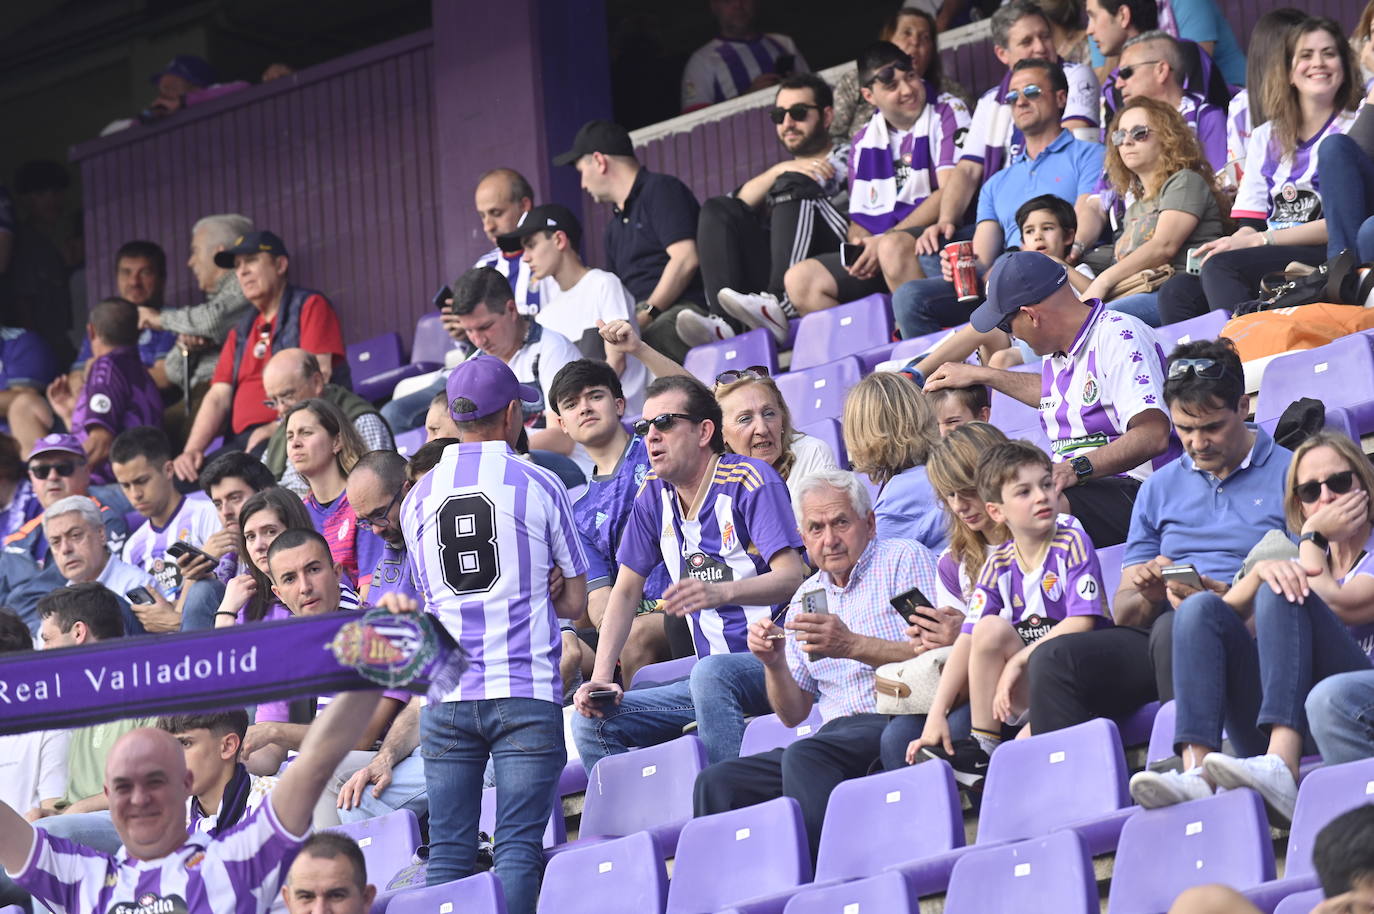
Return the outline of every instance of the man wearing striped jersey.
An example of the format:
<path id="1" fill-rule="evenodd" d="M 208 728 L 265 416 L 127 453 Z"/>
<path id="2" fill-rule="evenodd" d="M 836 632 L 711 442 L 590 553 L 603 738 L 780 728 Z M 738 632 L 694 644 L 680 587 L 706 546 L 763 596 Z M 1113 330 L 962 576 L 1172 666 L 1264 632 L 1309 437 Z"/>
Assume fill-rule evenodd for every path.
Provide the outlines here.
<path id="1" fill-rule="evenodd" d="M 493 761 L 499 802 L 495 864 L 511 914 L 534 914 L 543 862 L 542 836 L 551 813 L 557 781 L 566 760 L 563 737 L 560 618 L 577 618 L 585 611 L 587 562 L 580 545 L 567 492 L 556 476 L 513 452 L 523 425 L 523 403 L 543 398 L 539 392 L 521 383 L 502 360 L 483 354 L 460 364 L 447 381 L 450 406 L 463 440 L 445 448 L 437 465 L 414 485 L 401 504 L 401 529 L 416 572 L 421 601 L 463 648 L 470 663 L 456 689 L 421 712 L 421 742 L 430 807 L 430 854 L 426 880 L 433 885 L 472 874 L 476 860 L 480 798 L 488 757 Z M 392 592 L 381 599 L 388 608 L 414 608 L 417 602 Z M 552 594 L 547 584 L 556 567 L 564 584 Z"/>
<path id="2" fill-rule="evenodd" d="M 673 376 L 657 379 L 649 388 L 642 419 L 634 430 L 645 442 L 652 471 L 636 499 L 618 547 L 619 569 L 605 610 L 593 677 L 576 692 L 572 727 L 582 761 L 589 771 L 604 756 L 675 738 L 686 724 L 696 721 L 711 764 L 738 756 L 745 715 L 769 712 L 762 664 L 748 652 L 748 627 L 757 620 L 776 617 L 806 575 L 798 549 L 801 543 L 785 483 L 768 464 L 750 457 L 724 453 L 720 407 L 708 389 L 693 377 Z M 665 612 L 688 617 L 699 660 L 688 681 L 627 692 L 614 682 L 616 666 L 650 573 L 665 564 L 673 582 L 663 593 Z M 603 690 L 613 693 L 608 697 L 592 697 Z"/>
<path id="3" fill-rule="evenodd" d="M 367 690 L 343 694 L 326 710 L 267 800 L 235 828 L 218 835 L 188 834 L 186 811 L 192 780 L 182 747 L 169 733 L 149 728 L 136 729 L 121 737 L 111 750 L 104 771 L 113 822 L 125 849 L 118 855 L 103 854 L 35 828 L 7 805 L 0 803 L 0 862 L 18 885 L 58 914 L 102 914 L 115 911 L 143 914 L 265 914 L 274 901 L 287 865 L 306 838 L 312 809 L 327 779 L 366 726 L 381 693 Z"/>
<path id="4" fill-rule="evenodd" d="M 791 74 L 809 72 L 809 66 L 789 36 L 777 33 L 761 33 L 756 29 L 757 0 L 710 0 L 711 12 L 718 25 L 718 35 L 691 54 L 683 73 L 681 92 L 683 112 L 691 111 L 772 86 Z"/>

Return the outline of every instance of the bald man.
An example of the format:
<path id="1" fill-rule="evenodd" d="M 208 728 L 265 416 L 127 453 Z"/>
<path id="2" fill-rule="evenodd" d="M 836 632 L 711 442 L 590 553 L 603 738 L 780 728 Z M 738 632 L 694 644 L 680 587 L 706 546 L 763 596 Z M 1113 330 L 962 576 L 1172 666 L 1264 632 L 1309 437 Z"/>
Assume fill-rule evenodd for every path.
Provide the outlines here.
<path id="1" fill-rule="evenodd" d="M 369 691 L 340 694 L 312 725 L 299 753 L 266 802 L 225 835 L 187 834 L 186 811 L 192 780 L 181 745 L 168 733 L 147 727 L 132 731 L 118 740 L 107 758 L 104 790 L 109 799 L 112 819 L 126 851 L 120 857 L 96 852 L 34 828 L 9 806 L 0 802 L 0 861 L 17 884 L 58 914 L 96 914 L 119 909 L 134 914 L 266 914 L 278 891 L 287 864 L 306 840 L 313 808 L 335 767 L 362 735 L 382 693 Z"/>
<path id="2" fill-rule="evenodd" d="M 344 388 L 326 381 L 316 357 L 302 348 L 290 348 L 274 354 L 264 368 L 263 382 L 268 402 L 281 419 L 296 402 L 312 398 L 321 398 L 338 406 L 353 423 L 368 450 L 395 450 L 395 444 L 390 427 L 379 411 L 368 401 Z M 286 424 L 280 420 L 266 447 L 263 461 L 282 486 L 302 495 L 308 492 L 308 484 L 286 460 Z"/>
<path id="3" fill-rule="evenodd" d="M 287 875 L 282 897 L 290 914 L 368 914 L 376 894 L 376 887 L 367 883 L 365 860 L 360 848 L 352 838 L 336 832 L 323 831 L 315 834 L 303 845 Z"/>

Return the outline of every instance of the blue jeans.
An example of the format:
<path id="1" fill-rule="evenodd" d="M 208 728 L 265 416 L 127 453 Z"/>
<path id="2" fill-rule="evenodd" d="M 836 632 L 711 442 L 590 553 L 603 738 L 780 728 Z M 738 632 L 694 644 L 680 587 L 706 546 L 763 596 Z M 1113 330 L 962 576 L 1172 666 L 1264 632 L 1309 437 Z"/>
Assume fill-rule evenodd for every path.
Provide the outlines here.
<path id="1" fill-rule="evenodd" d="M 892 307 L 895 319 L 903 338 L 912 338 L 939 331 L 944 328 L 958 325 L 967 321 L 976 304 L 959 304 L 952 284 L 938 277 L 910 281 L 899 286 L 892 294 Z"/>
<path id="2" fill-rule="evenodd" d="M 1216 594 L 1208 592 L 1191 595 L 1179 605 L 1173 621 L 1172 657 L 1176 710 L 1175 745 L 1193 744 L 1220 749 L 1223 725 L 1239 756 L 1246 757 L 1264 754 L 1268 741 L 1257 725 L 1261 694 L 1260 661 L 1257 646 L 1237 612 Z"/>
<path id="3" fill-rule="evenodd" d="M 599 759 L 634 748 L 658 744 L 679 737 L 684 727 L 696 720 L 698 737 L 703 741 L 710 765 L 738 757 L 745 726 L 745 716 L 770 713 L 762 664 L 750 653 L 708 655 L 697 662 L 688 679 L 662 686 L 625 692 L 619 705 L 606 710 L 604 717 L 590 718 L 577 715 L 572 718 L 572 729 L 582 762 L 589 774 Z"/>
<path id="4" fill-rule="evenodd" d="M 1374 757 L 1374 670 L 1336 674 L 1323 680 L 1313 687 L 1307 698 L 1305 709 L 1317 746 L 1326 764 L 1337 764 Z"/>
<path id="5" fill-rule="evenodd" d="M 1347 248 L 1356 251 L 1360 262 L 1374 261 L 1374 162 L 1349 135 L 1334 134 L 1321 141 L 1318 150 L 1321 173 L 1321 202 L 1328 229 L 1327 255 L 1332 258 Z"/>
<path id="6" fill-rule="evenodd" d="M 1109 310 L 1127 314 L 1137 318 L 1148 326 L 1155 328 L 1161 326 L 1160 314 L 1158 307 L 1158 294 L 1154 292 L 1145 292 L 1122 297 L 1107 303 L 1106 306 Z"/>
<path id="7" fill-rule="evenodd" d="M 927 719 L 925 714 L 913 715 L 895 715 L 891 717 L 881 736 L 881 757 L 884 769 L 891 771 L 907 766 L 906 751 L 909 743 L 921 736 Z M 971 708 L 966 702 L 949 713 L 947 719 L 952 741 L 969 737 L 971 732 Z"/>
<path id="8" fill-rule="evenodd" d="M 379 410 L 394 434 L 421 427 L 431 402 L 436 394 L 446 389 L 446 377 L 441 377 L 423 390 L 391 400 Z"/>
<path id="9" fill-rule="evenodd" d="M 498 804 L 495 834 L 495 871 L 503 886 L 509 914 L 534 914 L 543 867 L 543 834 L 550 817 L 559 776 L 566 762 L 561 709 L 554 703 L 528 698 L 502 698 L 426 705 L 421 715 L 421 746 L 427 791 L 430 798 L 430 853 L 426 883 L 434 885 L 471 875 L 474 871 L 484 769 L 489 755 L 494 761 Z"/>
<path id="10" fill-rule="evenodd" d="M 384 815 L 402 808 L 408 808 L 422 821 L 428 814 L 428 804 L 426 788 L 425 767 L 420 748 L 418 747 L 413 753 L 396 764 L 392 771 L 392 781 L 378 798 L 373 796 L 371 786 L 364 790 L 359 804 L 351 809 L 338 809 L 339 820 L 346 824 Z"/>
<path id="11" fill-rule="evenodd" d="M 224 596 L 225 585 L 215 578 L 211 577 L 188 583 L 189 590 L 183 604 L 181 630 L 186 631 L 206 630 L 214 628 L 215 614 Z"/>

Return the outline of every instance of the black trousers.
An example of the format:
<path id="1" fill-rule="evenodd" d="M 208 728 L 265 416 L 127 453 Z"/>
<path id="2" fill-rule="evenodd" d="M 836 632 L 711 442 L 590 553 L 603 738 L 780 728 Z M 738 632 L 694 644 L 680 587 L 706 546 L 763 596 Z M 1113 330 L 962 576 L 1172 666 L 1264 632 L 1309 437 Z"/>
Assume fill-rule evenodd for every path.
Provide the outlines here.
<path id="1" fill-rule="evenodd" d="M 1032 653 L 1029 668 L 1031 727 L 1036 734 L 1073 726 L 1098 717 L 1121 718 L 1153 700 L 1167 701 L 1173 698 L 1172 667 L 1172 635 L 1173 611 L 1163 613 L 1149 629 L 1125 626 L 1063 636 L 1045 641 Z"/>
<path id="2" fill-rule="evenodd" d="M 1256 247 L 1230 251 L 1215 255 L 1203 266 L 1200 276 L 1186 274 L 1176 275 L 1161 287 L 1158 300 L 1161 322 L 1165 325 L 1204 314 L 1210 310 L 1221 309 L 1233 310 L 1240 303 L 1258 297 L 1260 281 L 1268 274 L 1281 271 L 1291 262 L 1296 261 L 1317 266 L 1327 261 L 1325 246 L 1299 246 L 1279 245 Z"/>
<path id="3" fill-rule="evenodd" d="M 836 718 L 828 722 L 814 735 L 781 749 L 722 762 L 709 766 L 697 776 L 694 793 L 694 816 L 700 816 L 742 808 L 782 796 L 794 797 L 800 805 L 806 828 L 814 866 L 818 851 L 824 815 L 831 792 L 840 782 L 866 775 L 880 756 L 882 734 L 889 721 L 888 715 L 869 713 Z"/>
<path id="4" fill-rule="evenodd" d="M 796 199 L 755 210 L 734 197 L 722 196 L 708 199 L 701 208 L 697 240 L 698 255 L 708 306 L 713 313 L 726 316 L 717 303 L 717 293 L 723 287 L 746 293 L 769 292 L 781 299 L 784 295 L 784 275 L 791 266 L 802 260 L 825 253 L 837 252 L 846 235 L 847 221 L 826 199 Z M 790 175 L 790 183 L 796 185 L 796 175 Z"/>
<path id="5" fill-rule="evenodd" d="M 1079 520 L 1095 547 L 1100 549 L 1124 543 L 1128 535 L 1131 513 L 1142 482 L 1132 477 L 1105 477 L 1089 480 L 1085 483 L 1064 489 L 1064 494 L 1069 502 L 1072 514 Z"/>

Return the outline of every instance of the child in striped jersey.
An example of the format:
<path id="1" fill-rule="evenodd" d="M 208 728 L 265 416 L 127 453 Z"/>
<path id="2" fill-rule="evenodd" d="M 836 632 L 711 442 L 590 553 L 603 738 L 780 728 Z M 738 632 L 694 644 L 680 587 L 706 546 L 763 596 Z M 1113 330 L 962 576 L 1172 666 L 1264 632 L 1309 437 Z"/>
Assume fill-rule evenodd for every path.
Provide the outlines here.
<path id="1" fill-rule="evenodd" d="M 1015 726 L 1023 722 L 1028 708 L 1028 684 L 1024 674 L 1032 652 L 1045 639 L 1110 625 L 1099 563 L 1091 542 L 1073 517 L 1055 514 L 1057 495 L 1048 456 L 1026 441 L 1012 441 L 992 448 L 977 473 L 977 487 L 990 519 L 1008 528 L 1012 538 L 992 550 L 979 575 L 968 604 L 967 620 L 946 665 L 923 734 L 908 747 L 908 762 L 920 757 L 948 759 L 960 783 L 973 789 L 981 784 L 992 752 L 1000 744 L 1003 724 Z M 969 698 L 973 727 L 971 739 L 951 742 L 946 721 L 947 710 L 965 693 Z"/>

